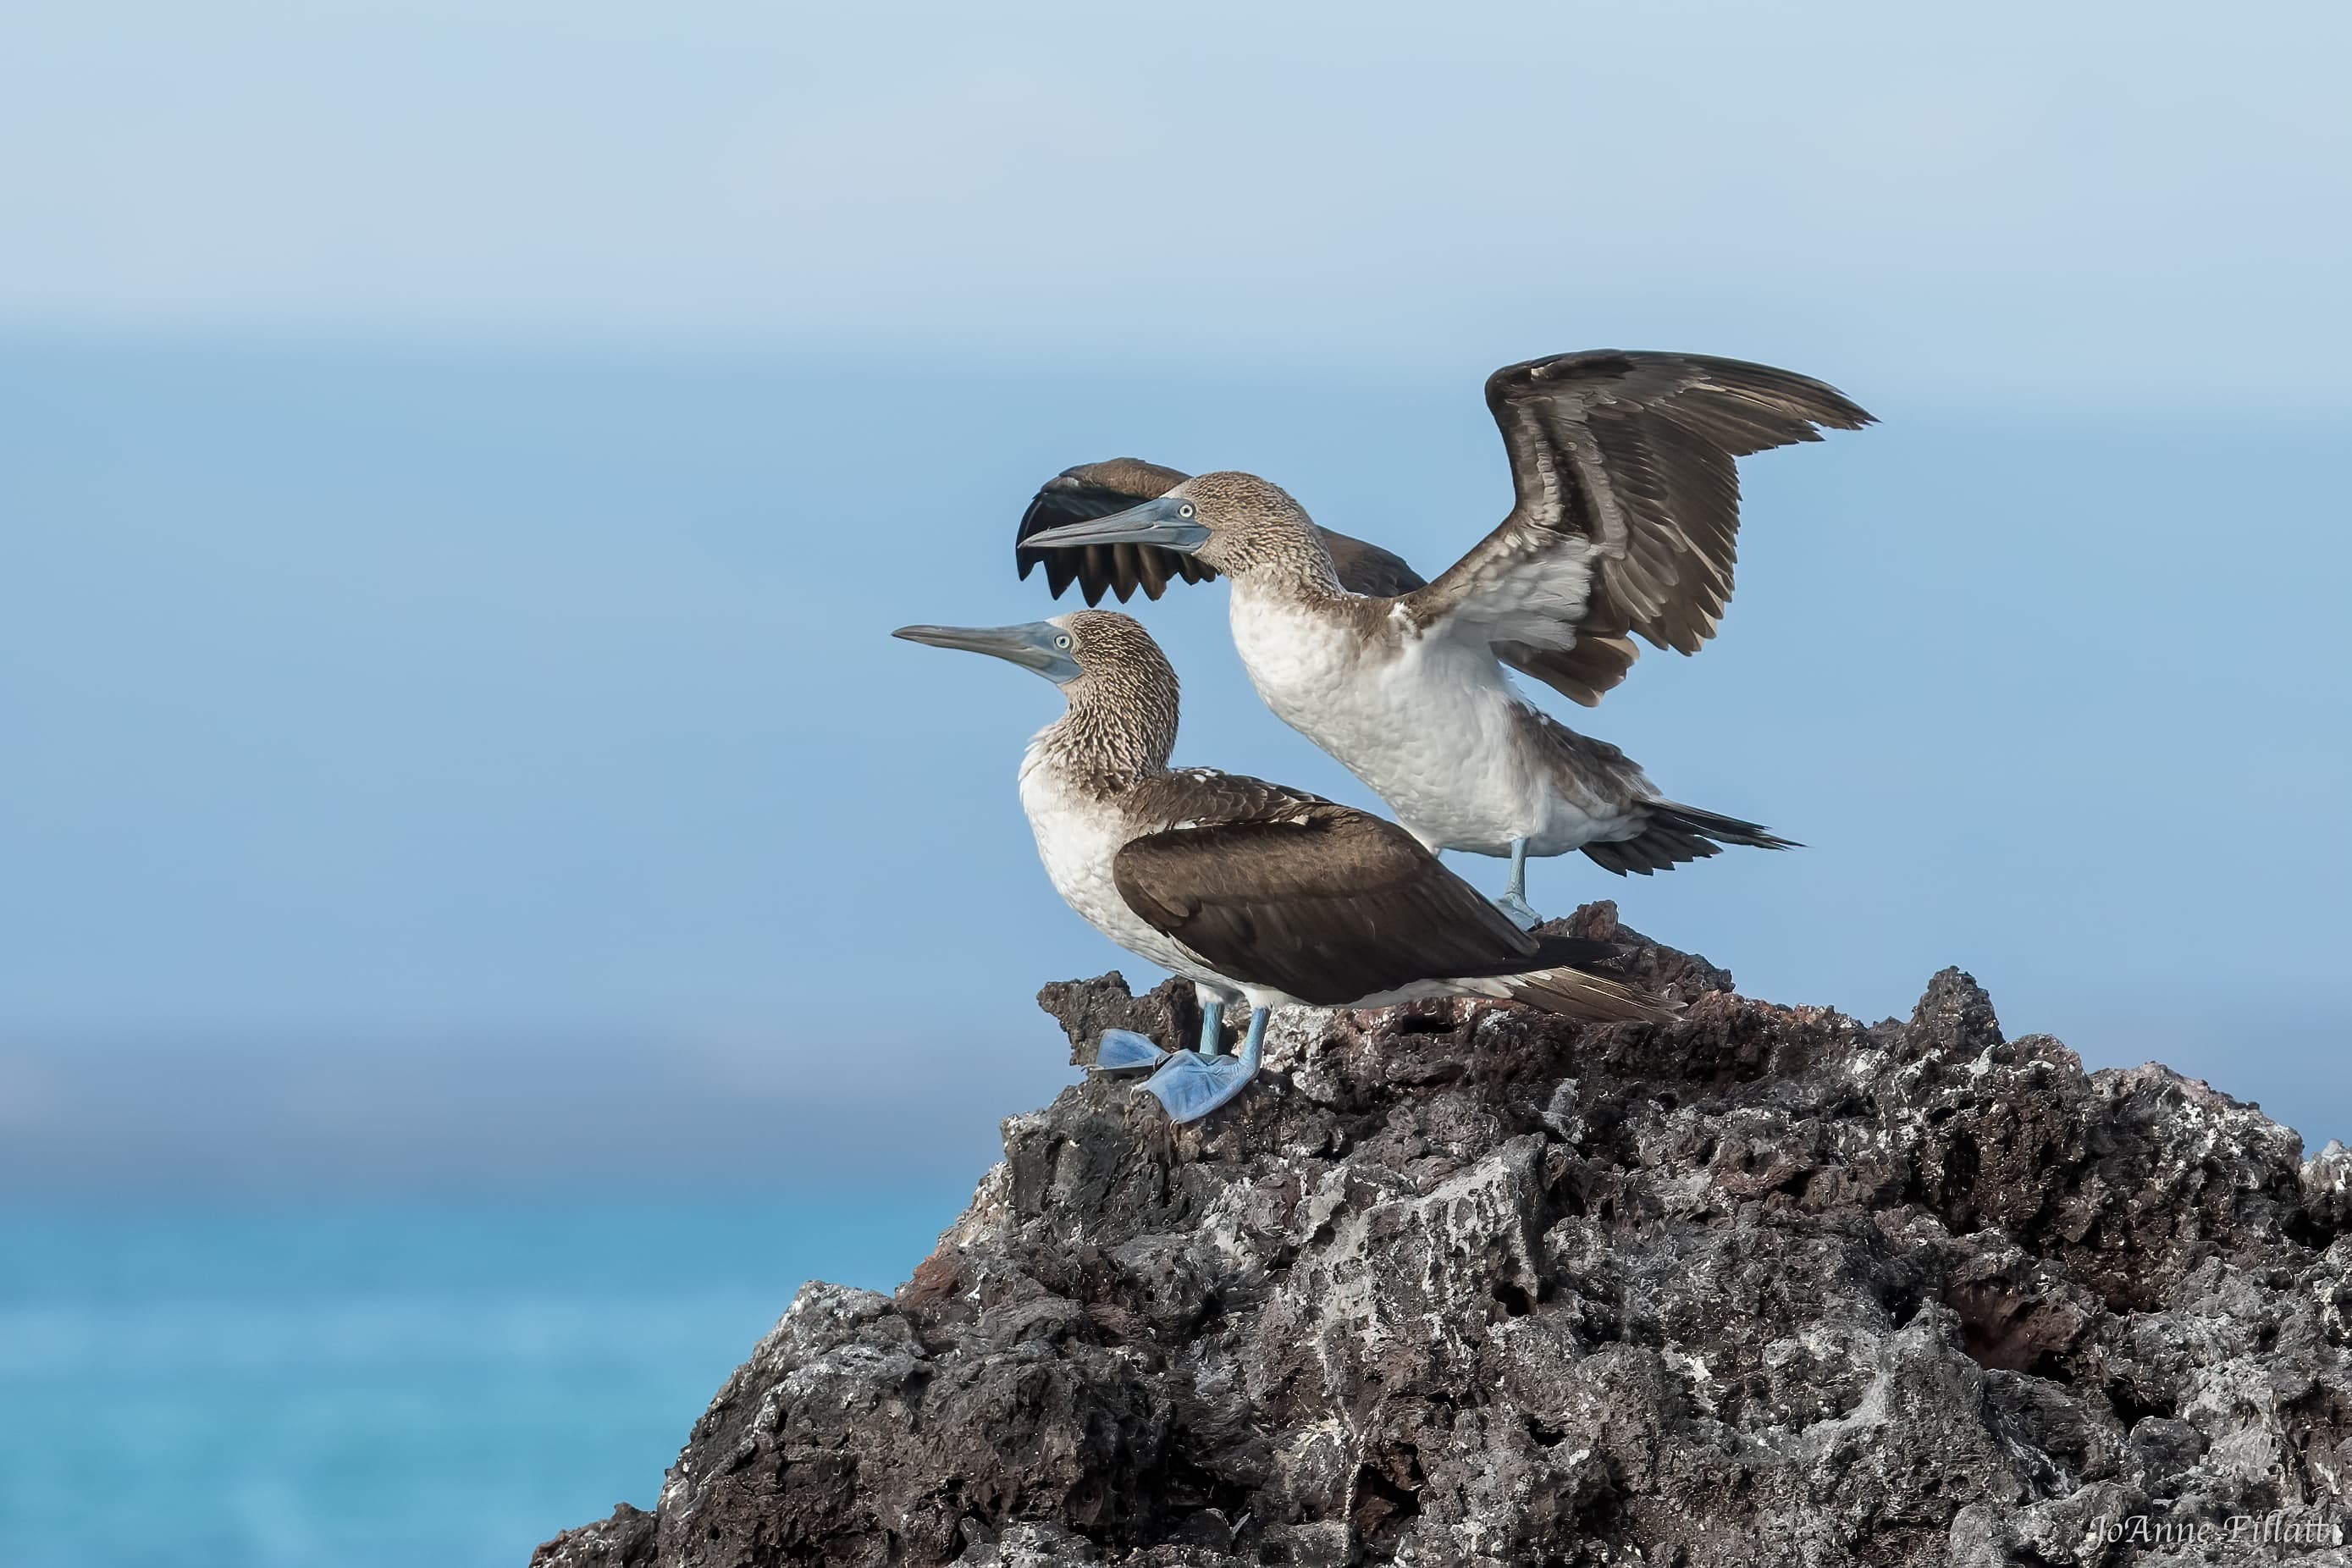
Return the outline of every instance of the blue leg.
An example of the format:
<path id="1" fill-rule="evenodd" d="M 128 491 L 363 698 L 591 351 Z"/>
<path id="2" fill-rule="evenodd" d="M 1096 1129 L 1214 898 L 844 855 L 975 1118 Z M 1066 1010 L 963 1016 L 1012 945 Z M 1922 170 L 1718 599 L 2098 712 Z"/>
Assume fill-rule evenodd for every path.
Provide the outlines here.
<path id="1" fill-rule="evenodd" d="M 1527 838 L 1519 837 L 1512 840 L 1508 878 L 1504 894 L 1494 902 L 1522 931 L 1532 930 L 1542 919 L 1525 899 L 1525 870 Z"/>
<path id="2" fill-rule="evenodd" d="M 1234 1098 L 1258 1072 L 1262 1062 L 1263 1038 L 1270 1009 L 1259 1007 L 1253 1010 L 1248 1028 L 1237 1055 L 1189 1052 L 1171 1055 L 1163 1067 L 1140 1087 L 1160 1098 L 1171 1121 L 1181 1124 L 1197 1121 Z"/>
<path id="3" fill-rule="evenodd" d="M 1223 1016 L 1226 999 L 1205 992 L 1197 992 L 1202 1016 L 1199 1053 L 1205 1056 L 1218 1055 L 1222 1048 Z"/>

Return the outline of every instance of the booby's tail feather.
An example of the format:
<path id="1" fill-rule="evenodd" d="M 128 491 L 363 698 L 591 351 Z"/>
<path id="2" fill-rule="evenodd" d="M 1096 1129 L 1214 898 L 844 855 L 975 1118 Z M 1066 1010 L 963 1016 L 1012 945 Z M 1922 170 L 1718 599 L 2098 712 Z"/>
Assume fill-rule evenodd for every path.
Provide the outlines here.
<path id="1" fill-rule="evenodd" d="M 1535 952 L 1485 971 L 1457 978 L 1464 993 L 1508 997 L 1544 1011 L 1581 1019 L 1603 1021 L 1661 1021 L 1675 1016 L 1676 1008 L 1651 999 L 1620 981 L 1588 972 L 1583 966 L 1611 959 L 1624 951 L 1619 942 L 1552 935 L 1537 935 Z"/>
<path id="2" fill-rule="evenodd" d="M 1622 983 L 1573 968 L 1560 967 L 1507 976 L 1504 982 L 1513 999 L 1548 1012 L 1581 1019 L 1608 1022 L 1627 1021 L 1664 1022 L 1675 1016 L 1677 1009 L 1646 997 Z"/>
<path id="3" fill-rule="evenodd" d="M 1726 845 L 1777 849 L 1803 847 L 1769 832 L 1760 825 L 1662 800 L 1643 802 L 1647 820 L 1642 832 L 1630 839 L 1586 844 L 1581 851 L 1601 868 L 1620 875 L 1630 873 L 1647 875 L 1695 859 L 1714 856 Z"/>

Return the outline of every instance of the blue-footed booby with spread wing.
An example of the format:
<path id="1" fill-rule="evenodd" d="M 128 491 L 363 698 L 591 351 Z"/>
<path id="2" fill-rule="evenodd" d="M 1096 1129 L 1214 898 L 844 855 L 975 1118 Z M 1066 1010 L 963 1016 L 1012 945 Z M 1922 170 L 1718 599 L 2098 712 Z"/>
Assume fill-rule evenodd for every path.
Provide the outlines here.
<path id="1" fill-rule="evenodd" d="M 1619 749 L 1567 729 L 1514 689 L 1506 664 L 1590 707 L 1622 679 L 1639 654 L 1633 638 L 1692 654 L 1714 633 L 1731 592 L 1738 514 L 1737 458 L 1872 423 L 1868 414 L 1826 384 L 1769 366 L 1678 353 L 1592 350 L 1508 365 L 1487 379 L 1485 396 L 1505 440 L 1517 497 L 1511 514 L 1436 581 L 1425 583 L 1389 552 L 1319 528 L 1286 492 L 1256 476 L 1226 472 L 1190 477 L 1129 458 L 1072 469 L 1045 486 L 1024 518 L 1015 552 L 1024 573 L 1042 559 L 1055 594 L 1077 580 L 1089 600 L 1219 574 L 1232 577 L 1231 625 L 1244 664 L 1266 705 L 1374 789 L 1424 847 L 1510 858 L 1504 909 L 1525 926 L 1538 918 L 1525 900 L 1525 859 L 1580 850 L 1608 870 L 1648 874 L 1735 846 L 1791 847 L 1759 825 L 1668 801 Z"/>
<path id="2" fill-rule="evenodd" d="M 1525 933 L 1400 827 L 1363 812 L 1251 777 L 1168 765 L 1178 726 L 1178 679 L 1158 646 L 1130 616 L 1087 609 L 1034 624 L 990 629 L 913 625 L 893 634 L 910 641 L 993 655 L 1038 672 L 1062 689 L 1066 711 L 1031 740 L 1019 772 L 1022 800 L 1050 881 L 1074 910 L 1118 945 L 1193 983 L 1204 1014 L 1199 1050 L 1167 1053 L 1131 1031 L 1108 1033 L 1097 1053 L 1103 1068 L 1155 1067 L 1146 1084 L 1177 1122 L 1194 1121 L 1234 1098 L 1258 1070 L 1268 1012 L 1274 1005 L 1370 1006 L 1429 996 L 1473 994 L 1515 999 L 1548 1011 L 1591 1019 L 1656 1019 L 1670 1014 L 1617 982 L 1576 967 L 1614 951 L 1607 943 Z M 1238 1055 L 1223 1052 L 1223 1009 L 1243 1000 L 1252 1011 Z"/>

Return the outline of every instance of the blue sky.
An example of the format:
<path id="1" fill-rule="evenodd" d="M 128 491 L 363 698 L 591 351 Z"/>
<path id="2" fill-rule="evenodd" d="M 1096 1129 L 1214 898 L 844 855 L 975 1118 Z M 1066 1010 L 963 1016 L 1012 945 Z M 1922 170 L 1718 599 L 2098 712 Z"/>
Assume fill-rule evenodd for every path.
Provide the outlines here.
<path id="1" fill-rule="evenodd" d="M 1053 900 L 1024 838 L 1011 770 L 1053 693 L 1013 670 L 887 641 L 894 624 L 1045 614 L 1006 568 L 1009 524 L 1045 474 L 1115 452 L 1276 477 L 1325 521 L 1440 566 L 1508 504 L 1476 381 L 1499 362 L 1579 345 L 1672 346 L 1765 358 L 1832 379 L 1884 417 L 1882 428 L 1752 463 L 1739 593 L 1721 639 L 1696 661 L 1654 655 L 1583 726 L 1627 746 L 1671 794 L 1769 823 L 1811 845 L 1624 884 L 1559 861 L 1535 872 L 1539 904 L 1616 893 L 1634 922 L 1726 963 L 1756 994 L 1898 1013 L 1948 961 L 1985 978 L 2013 1030 L 2050 1029 L 2098 1062 L 2162 1058 L 2265 1102 L 2315 1136 L 2352 1135 L 2339 973 L 2347 943 L 2342 501 L 2352 126 L 2336 78 L 2351 26 L 2336 9 L 2271 7 L 2256 25 L 2179 7 L 1975 8 L 1946 17 L 1859 7 L 1495 8 L 1444 24 L 1411 11 L 1188 9 L 1181 22 L 1053 9 L 348 5 L 170 7 L 0 5 L 0 408 L 19 447 L 0 475 L 0 711 L 21 742 L 0 793 L 0 1129 L 14 1169 L 400 1174 L 985 1158 L 997 1117 L 1033 1105 L 1067 1074 L 1035 985 L 1122 961 Z M 1247 692 L 1211 588 L 1150 610 L 1187 682 L 1184 756 L 1365 798 Z"/>
<path id="2" fill-rule="evenodd" d="M 1378 367 L 1520 357 L 1531 335 L 1601 331 L 1878 369 L 1994 400 L 2149 404 L 2331 396 L 2347 328 L 2332 300 L 2347 233 L 2352 147 L 2339 78 L 2352 24 L 2339 6 L 2281 5 L 2230 15 L 2190 5 L 1483 6 L 1442 20 L 1423 7 L 1203 5 L 1147 15 L 1078 5 L 1008 6 L 378 3 L 44 4 L 0 4 L 0 182 L 18 238 L 0 252 L 0 310 L 21 321 L 373 335 L 940 348 L 1046 359 L 1088 349 L 1261 363 L 1310 352 Z"/>

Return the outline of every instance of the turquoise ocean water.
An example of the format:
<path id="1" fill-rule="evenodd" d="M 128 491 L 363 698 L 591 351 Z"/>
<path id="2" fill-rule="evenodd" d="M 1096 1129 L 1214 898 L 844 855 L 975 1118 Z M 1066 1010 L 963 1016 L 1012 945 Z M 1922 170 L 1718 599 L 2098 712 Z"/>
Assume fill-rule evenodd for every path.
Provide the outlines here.
<path id="1" fill-rule="evenodd" d="M 688 1427 L 725 1376 L 812 1276 L 885 1289 L 908 1273 L 969 1194 L 966 1182 L 884 1194 L 755 1197 L 224 1200 L 87 1202 L 0 1208 L 0 1561 L 23 1568 L 520 1568 L 537 1542 L 627 1500 L 648 1507 Z"/>

